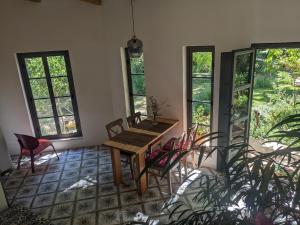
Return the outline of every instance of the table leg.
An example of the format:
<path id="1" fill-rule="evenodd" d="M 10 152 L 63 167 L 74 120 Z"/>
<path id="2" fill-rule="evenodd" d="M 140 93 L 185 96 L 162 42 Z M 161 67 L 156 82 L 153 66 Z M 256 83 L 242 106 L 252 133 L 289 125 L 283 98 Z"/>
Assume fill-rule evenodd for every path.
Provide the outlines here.
<path id="1" fill-rule="evenodd" d="M 111 155 L 113 171 L 114 179 L 114 183 L 117 185 L 121 184 L 122 182 L 121 165 L 120 152 L 120 150 L 118 149 L 113 149 L 112 147 L 111 151 Z"/>
<path id="2" fill-rule="evenodd" d="M 145 167 L 145 157 L 144 153 L 138 153 L 136 156 L 136 161 L 138 174 L 140 174 L 143 170 Z M 138 183 L 139 185 L 138 190 L 139 188 L 139 193 L 142 194 L 147 191 L 147 177 L 145 172 L 140 179 Z"/>

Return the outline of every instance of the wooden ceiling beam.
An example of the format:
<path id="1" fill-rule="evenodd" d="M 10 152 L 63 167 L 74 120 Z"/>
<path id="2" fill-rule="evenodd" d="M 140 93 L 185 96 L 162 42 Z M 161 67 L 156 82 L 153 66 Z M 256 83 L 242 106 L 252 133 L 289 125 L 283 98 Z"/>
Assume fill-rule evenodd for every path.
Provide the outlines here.
<path id="1" fill-rule="evenodd" d="M 41 2 L 43 0 L 30 0 L 28 1 L 37 2 Z"/>
<path id="2" fill-rule="evenodd" d="M 98 5 L 101 5 L 102 0 L 80 0 L 86 2 L 87 2 Z M 38 2 L 42 2 L 42 0 L 29 0 L 27 1 Z"/>
<path id="3" fill-rule="evenodd" d="M 101 1 L 103 0 L 80 0 L 86 2 L 87 2 L 98 5 L 101 5 Z"/>

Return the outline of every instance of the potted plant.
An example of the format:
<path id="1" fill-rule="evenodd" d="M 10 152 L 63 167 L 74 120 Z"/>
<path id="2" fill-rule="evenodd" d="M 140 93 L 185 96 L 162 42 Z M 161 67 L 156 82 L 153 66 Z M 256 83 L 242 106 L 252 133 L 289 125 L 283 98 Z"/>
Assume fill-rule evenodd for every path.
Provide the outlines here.
<path id="1" fill-rule="evenodd" d="M 198 167 L 200 168 L 204 160 L 215 152 L 218 152 L 223 165 L 223 171 L 219 173 L 201 173 L 190 185 L 196 184 L 197 193 L 193 199 L 193 201 L 200 206 L 195 210 L 191 209 L 185 205 L 186 209 L 180 212 L 177 219 L 169 224 L 213 225 L 300 225 L 300 219 L 300 150 L 300 114 L 289 116 L 270 130 L 267 135 L 269 139 L 275 139 L 287 146 L 270 153 L 261 153 L 256 151 L 248 144 L 237 142 L 228 146 L 211 146 L 209 150 L 204 145 L 214 139 L 222 138 L 220 133 L 213 133 L 203 136 L 196 141 L 194 147 L 199 153 Z M 177 158 L 165 168 L 161 171 L 164 175 L 177 164 L 189 152 L 182 152 L 178 150 L 179 154 L 175 152 L 170 152 L 158 155 L 154 160 L 147 165 L 143 173 L 154 163 L 167 155 L 170 161 L 177 154 Z M 186 204 L 183 202 L 175 202 L 173 211 L 170 215 L 170 217 Z M 228 159 L 229 152 L 235 152 L 232 158 Z M 188 180 L 193 174 L 187 177 Z"/>

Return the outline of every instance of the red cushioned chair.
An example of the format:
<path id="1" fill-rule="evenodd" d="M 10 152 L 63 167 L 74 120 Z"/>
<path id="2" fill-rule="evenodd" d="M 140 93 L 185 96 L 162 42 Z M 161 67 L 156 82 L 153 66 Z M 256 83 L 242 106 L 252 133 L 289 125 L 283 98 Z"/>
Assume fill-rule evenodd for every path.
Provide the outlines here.
<path id="1" fill-rule="evenodd" d="M 34 137 L 26 135 L 20 134 L 15 134 L 16 138 L 17 137 L 20 147 L 20 153 L 18 161 L 18 165 L 17 169 L 21 168 L 20 167 L 20 163 L 23 156 L 27 156 L 31 158 L 31 166 L 32 172 L 33 174 L 35 170 L 34 165 L 34 160 L 35 156 L 39 154 L 48 147 L 51 146 L 57 157 L 59 160 L 59 158 L 55 149 L 52 142 L 50 140 L 44 139 L 38 139 Z"/>
<path id="2" fill-rule="evenodd" d="M 187 138 L 183 144 L 182 149 L 184 150 L 188 150 L 190 149 L 192 144 L 195 140 L 198 129 L 198 125 L 196 124 L 190 128 L 188 129 L 187 134 Z M 172 150 L 172 147 L 173 141 L 177 139 L 176 137 L 173 137 L 167 141 L 165 145 L 164 143 L 163 150 L 167 151 Z"/>
<path id="3" fill-rule="evenodd" d="M 154 175 L 157 182 L 159 183 L 157 177 L 162 177 L 163 173 L 162 175 L 163 168 L 165 168 L 173 163 L 179 155 L 179 153 L 182 149 L 182 147 L 185 141 L 185 134 L 182 134 L 179 138 L 173 139 L 171 144 L 172 146 L 172 151 L 179 151 L 175 154 L 174 154 L 172 159 L 170 161 L 168 155 L 165 156 L 149 168 L 148 169 L 146 175 L 147 173 L 147 182 L 150 174 Z M 159 149 L 154 150 L 150 155 L 146 157 L 146 163 L 148 163 L 156 157 L 162 152 L 167 152 L 162 149 L 158 148 Z M 171 170 L 169 170 L 167 175 L 168 185 L 170 195 L 172 194 L 171 177 Z M 172 168 L 178 168 L 179 174 L 180 184 L 181 182 L 181 161 Z"/>

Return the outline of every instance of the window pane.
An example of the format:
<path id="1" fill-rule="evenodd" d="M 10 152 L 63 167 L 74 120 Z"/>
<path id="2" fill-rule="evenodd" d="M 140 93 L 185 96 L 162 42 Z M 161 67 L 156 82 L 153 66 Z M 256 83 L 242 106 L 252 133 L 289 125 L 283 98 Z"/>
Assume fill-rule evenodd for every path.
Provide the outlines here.
<path id="1" fill-rule="evenodd" d="M 74 116 L 62 116 L 64 117 L 59 117 L 60 126 L 62 134 L 66 134 L 75 133 L 77 132 L 75 118 L 74 120 Z"/>
<path id="2" fill-rule="evenodd" d="M 39 98 L 45 98 L 49 97 L 49 93 L 47 84 L 47 80 L 45 79 L 31 79 L 30 82 L 30 84 L 33 96 L 34 99 Z"/>
<path id="3" fill-rule="evenodd" d="M 65 61 L 64 56 L 48 56 L 47 59 L 49 67 L 49 71 L 51 76 L 65 76 L 67 75 Z"/>
<path id="4" fill-rule="evenodd" d="M 45 77 L 44 66 L 43 67 L 43 62 L 41 57 L 37 57 L 39 58 L 26 58 L 25 61 L 27 71 L 29 78 L 36 78 Z"/>
<path id="5" fill-rule="evenodd" d="M 248 116 L 248 103 L 249 89 L 245 89 L 247 90 L 238 91 L 234 93 L 233 108 L 233 120 L 236 120 L 246 116 Z"/>
<path id="6" fill-rule="evenodd" d="M 239 87 L 250 83 L 250 65 L 251 53 L 249 53 L 247 54 L 237 55 L 236 57 L 235 64 L 235 68 L 234 81 L 235 87 Z"/>
<path id="7" fill-rule="evenodd" d="M 53 89 L 54 95 L 55 97 L 64 96 L 70 96 L 69 84 L 68 79 L 67 77 L 61 77 L 59 78 L 51 78 L 52 82 Z"/>
<path id="8" fill-rule="evenodd" d="M 55 135 L 57 134 L 57 132 L 55 124 L 54 118 L 45 118 L 43 119 L 39 119 L 39 123 L 42 136 Z"/>
<path id="9" fill-rule="evenodd" d="M 59 116 L 67 115 L 71 115 L 74 114 L 73 110 L 72 101 L 70 97 L 65 97 L 67 98 L 57 98 L 55 99 L 56 103 L 57 111 Z"/>
<path id="10" fill-rule="evenodd" d="M 133 75 L 132 77 L 131 75 L 132 81 L 132 88 L 133 94 L 141 95 L 145 95 L 145 79 L 143 75 Z"/>
<path id="11" fill-rule="evenodd" d="M 144 61 L 143 54 L 141 57 L 137 58 L 130 58 L 131 73 L 134 74 L 144 74 Z"/>
<path id="12" fill-rule="evenodd" d="M 142 96 L 133 96 L 134 102 L 134 106 L 135 112 L 141 112 L 141 114 L 146 115 L 147 115 L 147 108 L 146 101 L 146 97 Z"/>
<path id="13" fill-rule="evenodd" d="M 198 123 L 200 127 L 203 126 L 210 126 L 210 115 L 211 107 L 210 103 L 201 103 L 193 102 L 192 105 L 192 110 L 193 112 L 192 117 L 193 115 L 192 122 L 194 123 Z"/>
<path id="14" fill-rule="evenodd" d="M 194 78 L 192 79 L 193 93 L 193 100 L 203 101 L 206 100 L 210 101 L 211 99 L 211 81 L 210 79 L 198 78 Z"/>
<path id="15" fill-rule="evenodd" d="M 210 52 L 193 52 L 192 55 L 192 75 L 193 77 L 204 76 L 211 76 L 212 72 L 212 53 Z"/>
<path id="16" fill-rule="evenodd" d="M 37 110 L 37 115 L 39 118 L 44 117 L 49 117 L 53 116 L 52 105 L 50 99 L 39 99 L 41 100 L 37 100 L 33 101 L 35 102 L 36 112 Z"/>

